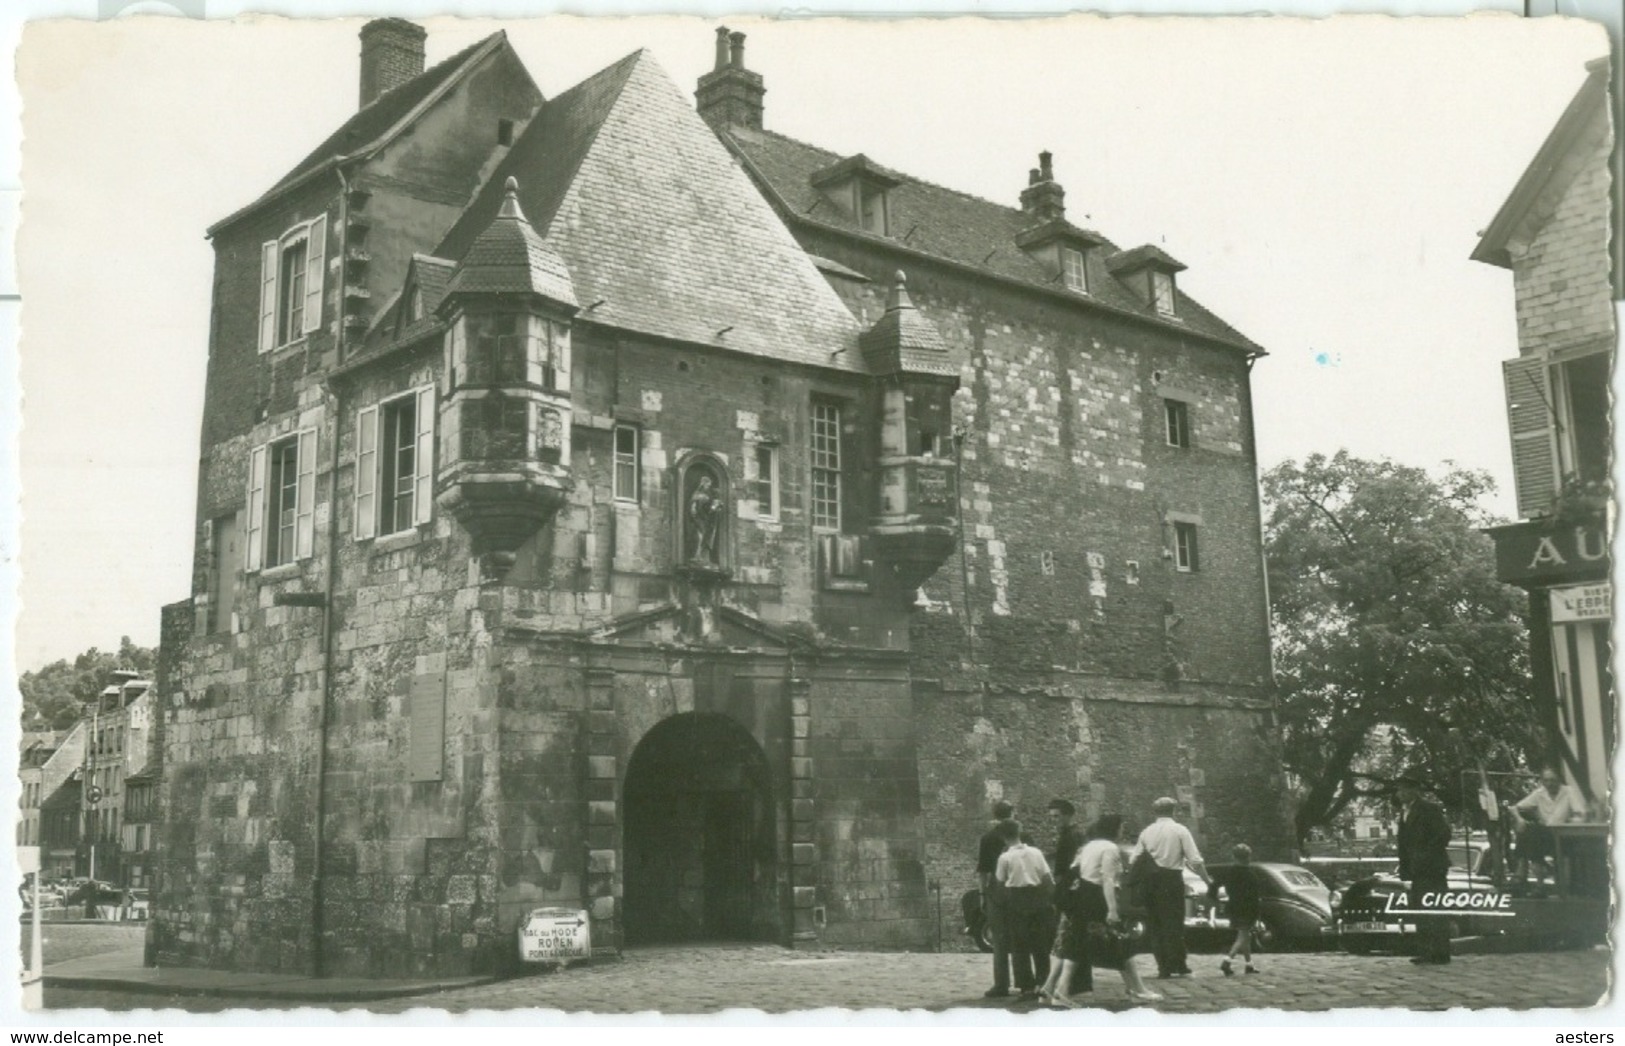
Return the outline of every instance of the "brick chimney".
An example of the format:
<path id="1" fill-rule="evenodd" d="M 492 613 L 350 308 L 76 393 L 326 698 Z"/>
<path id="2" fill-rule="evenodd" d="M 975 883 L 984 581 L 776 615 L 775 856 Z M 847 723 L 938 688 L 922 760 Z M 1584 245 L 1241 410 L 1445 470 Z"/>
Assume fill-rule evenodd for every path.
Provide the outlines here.
<path id="1" fill-rule="evenodd" d="M 1040 167 L 1030 170 L 1028 187 L 1021 192 L 1020 201 L 1023 211 L 1040 222 L 1064 220 L 1065 211 L 1064 200 L 1064 189 L 1054 181 L 1052 165 L 1052 153 L 1043 150 L 1040 154 Z"/>
<path id="2" fill-rule="evenodd" d="M 360 107 L 365 108 L 380 95 L 413 79 L 424 71 L 425 63 L 424 43 L 426 30 L 410 21 L 398 18 L 387 18 L 370 21 L 360 29 L 361 49 L 360 74 Z"/>
<path id="3" fill-rule="evenodd" d="M 762 75 L 745 69 L 744 58 L 745 33 L 730 33 L 726 27 L 719 27 L 716 32 L 716 59 L 714 69 L 699 78 L 696 93 L 697 108 L 700 116 L 717 131 L 732 125 L 738 125 L 760 130 L 762 126 L 764 88 Z"/>

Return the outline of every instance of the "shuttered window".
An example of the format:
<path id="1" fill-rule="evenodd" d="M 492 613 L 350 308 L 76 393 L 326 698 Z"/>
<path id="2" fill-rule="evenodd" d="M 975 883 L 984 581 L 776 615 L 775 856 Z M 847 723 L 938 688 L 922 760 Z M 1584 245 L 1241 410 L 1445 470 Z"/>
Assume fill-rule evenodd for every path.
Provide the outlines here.
<path id="1" fill-rule="evenodd" d="M 324 214 L 293 227 L 279 239 L 262 244 L 262 270 L 260 283 L 258 349 L 265 352 L 297 340 L 321 328 L 326 256 L 327 218 Z"/>
<path id="2" fill-rule="evenodd" d="M 316 430 L 312 429 L 254 448 L 251 454 L 248 497 L 249 514 L 245 566 L 251 571 L 292 562 L 313 555 L 316 440 Z"/>
<path id="3" fill-rule="evenodd" d="M 441 781 L 443 776 L 446 675 L 443 671 L 414 677 L 410 697 L 408 772 L 410 781 Z"/>
<path id="4" fill-rule="evenodd" d="M 1559 467 L 1556 422 L 1548 362 L 1544 356 L 1528 356 L 1502 362 L 1514 469 L 1514 482 L 1520 516 L 1524 518 L 1543 516 L 1551 511 L 1559 485 Z"/>
<path id="5" fill-rule="evenodd" d="M 378 429 L 378 406 L 370 406 L 358 412 L 357 429 L 357 468 L 355 482 L 355 510 L 354 533 L 356 540 L 366 540 L 376 536 L 378 467 L 377 437 Z"/>
<path id="6" fill-rule="evenodd" d="M 355 534 L 358 540 L 405 531 L 430 520 L 432 508 L 432 470 L 434 447 L 434 388 L 427 386 L 358 412 L 357 442 L 356 517 Z"/>

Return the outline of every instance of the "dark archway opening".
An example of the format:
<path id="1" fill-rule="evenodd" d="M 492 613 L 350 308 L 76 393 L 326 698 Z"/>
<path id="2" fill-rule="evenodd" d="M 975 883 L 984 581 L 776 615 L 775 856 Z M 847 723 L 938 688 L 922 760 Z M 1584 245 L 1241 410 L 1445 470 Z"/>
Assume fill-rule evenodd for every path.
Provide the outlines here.
<path id="1" fill-rule="evenodd" d="M 774 940 L 779 937 L 774 808 L 767 758 L 752 736 L 732 719 L 721 714 L 688 713 L 669 718 L 650 730 L 631 755 L 624 787 L 624 928 L 628 944 L 715 940 Z"/>

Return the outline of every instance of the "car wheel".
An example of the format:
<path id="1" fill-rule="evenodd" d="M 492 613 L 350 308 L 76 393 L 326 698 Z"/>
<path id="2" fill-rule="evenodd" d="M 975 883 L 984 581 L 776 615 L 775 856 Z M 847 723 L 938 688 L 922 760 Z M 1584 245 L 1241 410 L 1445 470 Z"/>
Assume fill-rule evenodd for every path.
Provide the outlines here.
<path id="1" fill-rule="evenodd" d="M 980 952 L 991 953 L 994 949 L 987 923 L 985 921 L 971 933 L 971 938 Z"/>

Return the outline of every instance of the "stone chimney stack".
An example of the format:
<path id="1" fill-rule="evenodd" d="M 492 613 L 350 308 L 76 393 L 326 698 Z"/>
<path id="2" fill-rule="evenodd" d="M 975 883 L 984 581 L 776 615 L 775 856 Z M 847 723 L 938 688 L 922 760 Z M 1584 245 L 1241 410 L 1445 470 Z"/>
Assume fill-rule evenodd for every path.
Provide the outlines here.
<path id="1" fill-rule="evenodd" d="M 1041 223 L 1065 219 L 1064 190 L 1054 179 L 1051 152 L 1043 151 L 1039 155 L 1040 167 L 1030 170 L 1028 186 L 1020 194 L 1020 201 L 1023 211 Z"/>
<path id="2" fill-rule="evenodd" d="M 731 33 L 725 26 L 716 30 L 716 60 L 714 69 L 700 76 L 696 92 L 697 109 L 702 118 L 717 131 L 736 125 L 760 130 L 762 126 L 764 88 L 762 75 L 745 69 L 744 50 L 745 34 L 740 32 Z"/>
<path id="3" fill-rule="evenodd" d="M 380 95 L 413 79 L 424 71 L 426 30 L 410 21 L 398 18 L 387 18 L 369 21 L 360 31 L 361 47 L 360 78 L 360 107 L 365 108 Z"/>

